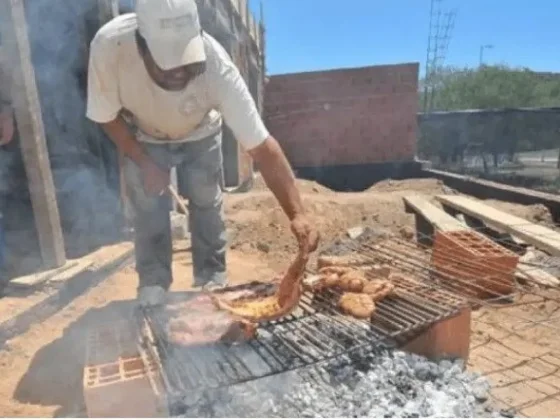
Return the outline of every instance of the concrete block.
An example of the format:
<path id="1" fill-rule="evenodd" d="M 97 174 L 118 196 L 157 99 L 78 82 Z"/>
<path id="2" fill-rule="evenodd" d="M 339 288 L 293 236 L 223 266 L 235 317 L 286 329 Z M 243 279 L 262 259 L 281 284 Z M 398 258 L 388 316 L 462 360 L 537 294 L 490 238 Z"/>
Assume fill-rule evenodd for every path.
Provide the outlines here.
<path id="1" fill-rule="evenodd" d="M 168 415 L 159 372 L 155 363 L 147 362 L 140 357 L 121 359 L 117 362 L 93 366 L 86 366 L 84 370 L 84 397 L 88 416 L 97 418 L 104 417 L 133 418 L 160 417 Z"/>
<path id="2" fill-rule="evenodd" d="M 138 347 L 136 334 L 131 324 L 127 322 L 119 322 L 112 325 L 105 325 L 92 330 L 88 336 L 86 344 L 86 361 L 83 373 L 83 390 L 87 413 L 89 417 L 154 417 L 167 416 L 168 412 L 160 368 L 156 361 L 140 352 Z"/>

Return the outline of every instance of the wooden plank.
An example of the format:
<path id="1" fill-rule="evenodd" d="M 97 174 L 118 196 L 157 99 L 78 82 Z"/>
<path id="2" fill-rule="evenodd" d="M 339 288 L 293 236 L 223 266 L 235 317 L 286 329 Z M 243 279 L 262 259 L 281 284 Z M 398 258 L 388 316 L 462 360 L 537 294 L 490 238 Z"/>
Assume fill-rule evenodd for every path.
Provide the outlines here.
<path id="1" fill-rule="evenodd" d="M 455 195 L 441 195 L 436 198 L 444 204 L 454 208 L 463 213 L 481 220 L 486 224 L 493 228 L 504 231 L 516 236 L 538 248 L 555 256 L 560 256 L 560 233 L 546 227 L 532 223 L 525 219 L 514 216 L 467 197 Z"/>
<path id="2" fill-rule="evenodd" d="M 407 196 L 402 198 L 406 204 L 412 211 L 423 216 L 435 229 L 443 231 L 451 231 L 466 230 L 469 228 L 452 216 L 420 196 Z"/>
<path id="3" fill-rule="evenodd" d="M 515 274 L 517 278 L 526 281 L 531 281 L 545 287 L 554 287 L 560 285 L 560 280 L 554 276 L 539 268 L 523 262 L 518 262 L 517 269 Z"/>
<path id="4" fill-rule="evenodd" d="M 45 268 L 49 269 L 64 266 L 66 258 L 58 208 L 48 154 L 41 112 L 34 71 L 31 61 L 31 56 L 25 17 L 24 0 L 8 0 L 0 2 L 0 16 L 6 16 L 3 37 L 6 42 L 6 51 L 12 65 L 13 92 L 17 93 L 13 98 L 14 110 L 19 131 L 22 154 L 29 185 L 31 199 L 38 235 L 41 254 Z"/>
<path id="5" fill-rule="evenodd" d="M 530 201 L 533 203 L 539 203 L 546 204 L 546 202 L 552 202 L 560 205 L 560 196 L 556 194 L 547 193 L 522 187 L 519 187 L 473 177 L 434 169 L 424 169 L 423 171 L 439 179 L 455 180 L 465 183 L 475 184 L 492 190 L 496 193 L 501 192 L 517 194 L 526 198 L 526 201 Z"/>
<path id="6" fill-rule="evenodd" d="M 537 256 L 530 248 L 520 259 L 517 268 L 516 276 L 522 280 L 526 281 L 531 280 L 540 285 L 549 287 L 552 286 L 556 286 L 560 285 L 560 280 L 553 275 L 543 270 L 538 267 Z"/>
<path id="7" fill-rule="evenodd" d="M 10 280 L 10 286 L 30 287 L 37 286 L 46 282 L 58 282 L 65 281 L 84 271 L 92 266 L 94 262 L 89 259 L 85 258 L 86 259 L 69 261 L 62 267 L 55 269 L 29 275 Z"/>

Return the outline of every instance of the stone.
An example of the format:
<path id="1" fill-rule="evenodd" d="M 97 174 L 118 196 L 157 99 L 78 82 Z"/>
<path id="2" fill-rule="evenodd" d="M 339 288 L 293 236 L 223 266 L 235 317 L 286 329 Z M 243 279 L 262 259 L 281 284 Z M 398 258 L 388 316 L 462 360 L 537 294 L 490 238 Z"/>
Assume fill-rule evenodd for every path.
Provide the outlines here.
<path id="1" fill-rule="evenodd" d="M 260 251 L 264 253 L 266 253 L 270 252 L 270 245 L 267 244 L 263 242 L 258 242 L 256 246 L 256 248 Z"/>
<path id="2" fill-rule="evenodd" d="M 189 236 L 188 229 L 188 224 L 186 215 L 174 212 L 170 213 L 171 228 L 171 232 L 173 240 L 179 240 L 187 238 Z"/>
<path id="3" fill-rule="evenodd" d="M 358 226 L 359 227 L 354 227 L 347 230 L 347 234 L 350 239 L 354 240 L 361 236 L 364 232 L 365 231 L 364 227 Z"/>

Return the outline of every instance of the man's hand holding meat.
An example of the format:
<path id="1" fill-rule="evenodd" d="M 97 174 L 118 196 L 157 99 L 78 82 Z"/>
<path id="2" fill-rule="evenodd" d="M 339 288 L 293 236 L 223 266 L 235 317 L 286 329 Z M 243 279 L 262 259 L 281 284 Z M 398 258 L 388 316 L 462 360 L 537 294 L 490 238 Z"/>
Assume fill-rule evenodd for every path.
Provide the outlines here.
<path id="1" fill-rule="evenodd" d="M 154 304 L 161 303 L 172 282 L 172 250 L 169 220 L 169 197 L 162 193 L 169 184 L 169 170 L 174 167 L 181 182 L 181 193 L 188 199 L 192 249 L 194 286 L 208 288 L 227 284 L 226 251 L 227 244 L 222 195 L 223 166 L 222 145 L 222 119 L 227 123 L 237 140 L 258 164 L 264 179 L 290 220 L 293 233 L 302 250 L 312 251 L 317 248 L 318 234 L 306 213 L 289 164 L 278 143 L 266 129 L 247 86 L 238 69 L 222 46 L 212 37 L 201 29 L 195 0 L 136 0 L 135 12 L 118 16 L 100 29 L 91 43 L 88 77 L 88 96 L 87 117 L 99 124 L 124 155 L 123 172 L 134 216 L 136 266 L 139 276 L 139 296 L 141 303 Z"/>

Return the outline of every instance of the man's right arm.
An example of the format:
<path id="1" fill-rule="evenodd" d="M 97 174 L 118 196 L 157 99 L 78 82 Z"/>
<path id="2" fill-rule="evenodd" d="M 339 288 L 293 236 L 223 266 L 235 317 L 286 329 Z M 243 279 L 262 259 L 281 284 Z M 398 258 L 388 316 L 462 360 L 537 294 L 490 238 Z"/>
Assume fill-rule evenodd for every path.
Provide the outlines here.
<path id="1" fill-rule="evenodd" d="M 103 34 L 98 33 L 91 43 L 88 74 L 87 117 L 91 120 L 100 124 L 106 134 L 116 145 L 121 152 L 131 159 L 141 168 L 144 175 L 144 185 L 147 192 L 156 194 L 161 192 L 169 183 L 168 174 L 155 164 L 138 141 L 121 115 L 122 105 L 120 99 L 118 83 L 117 46 L 112 44 L 113 40 L 104 38 Z"/>

